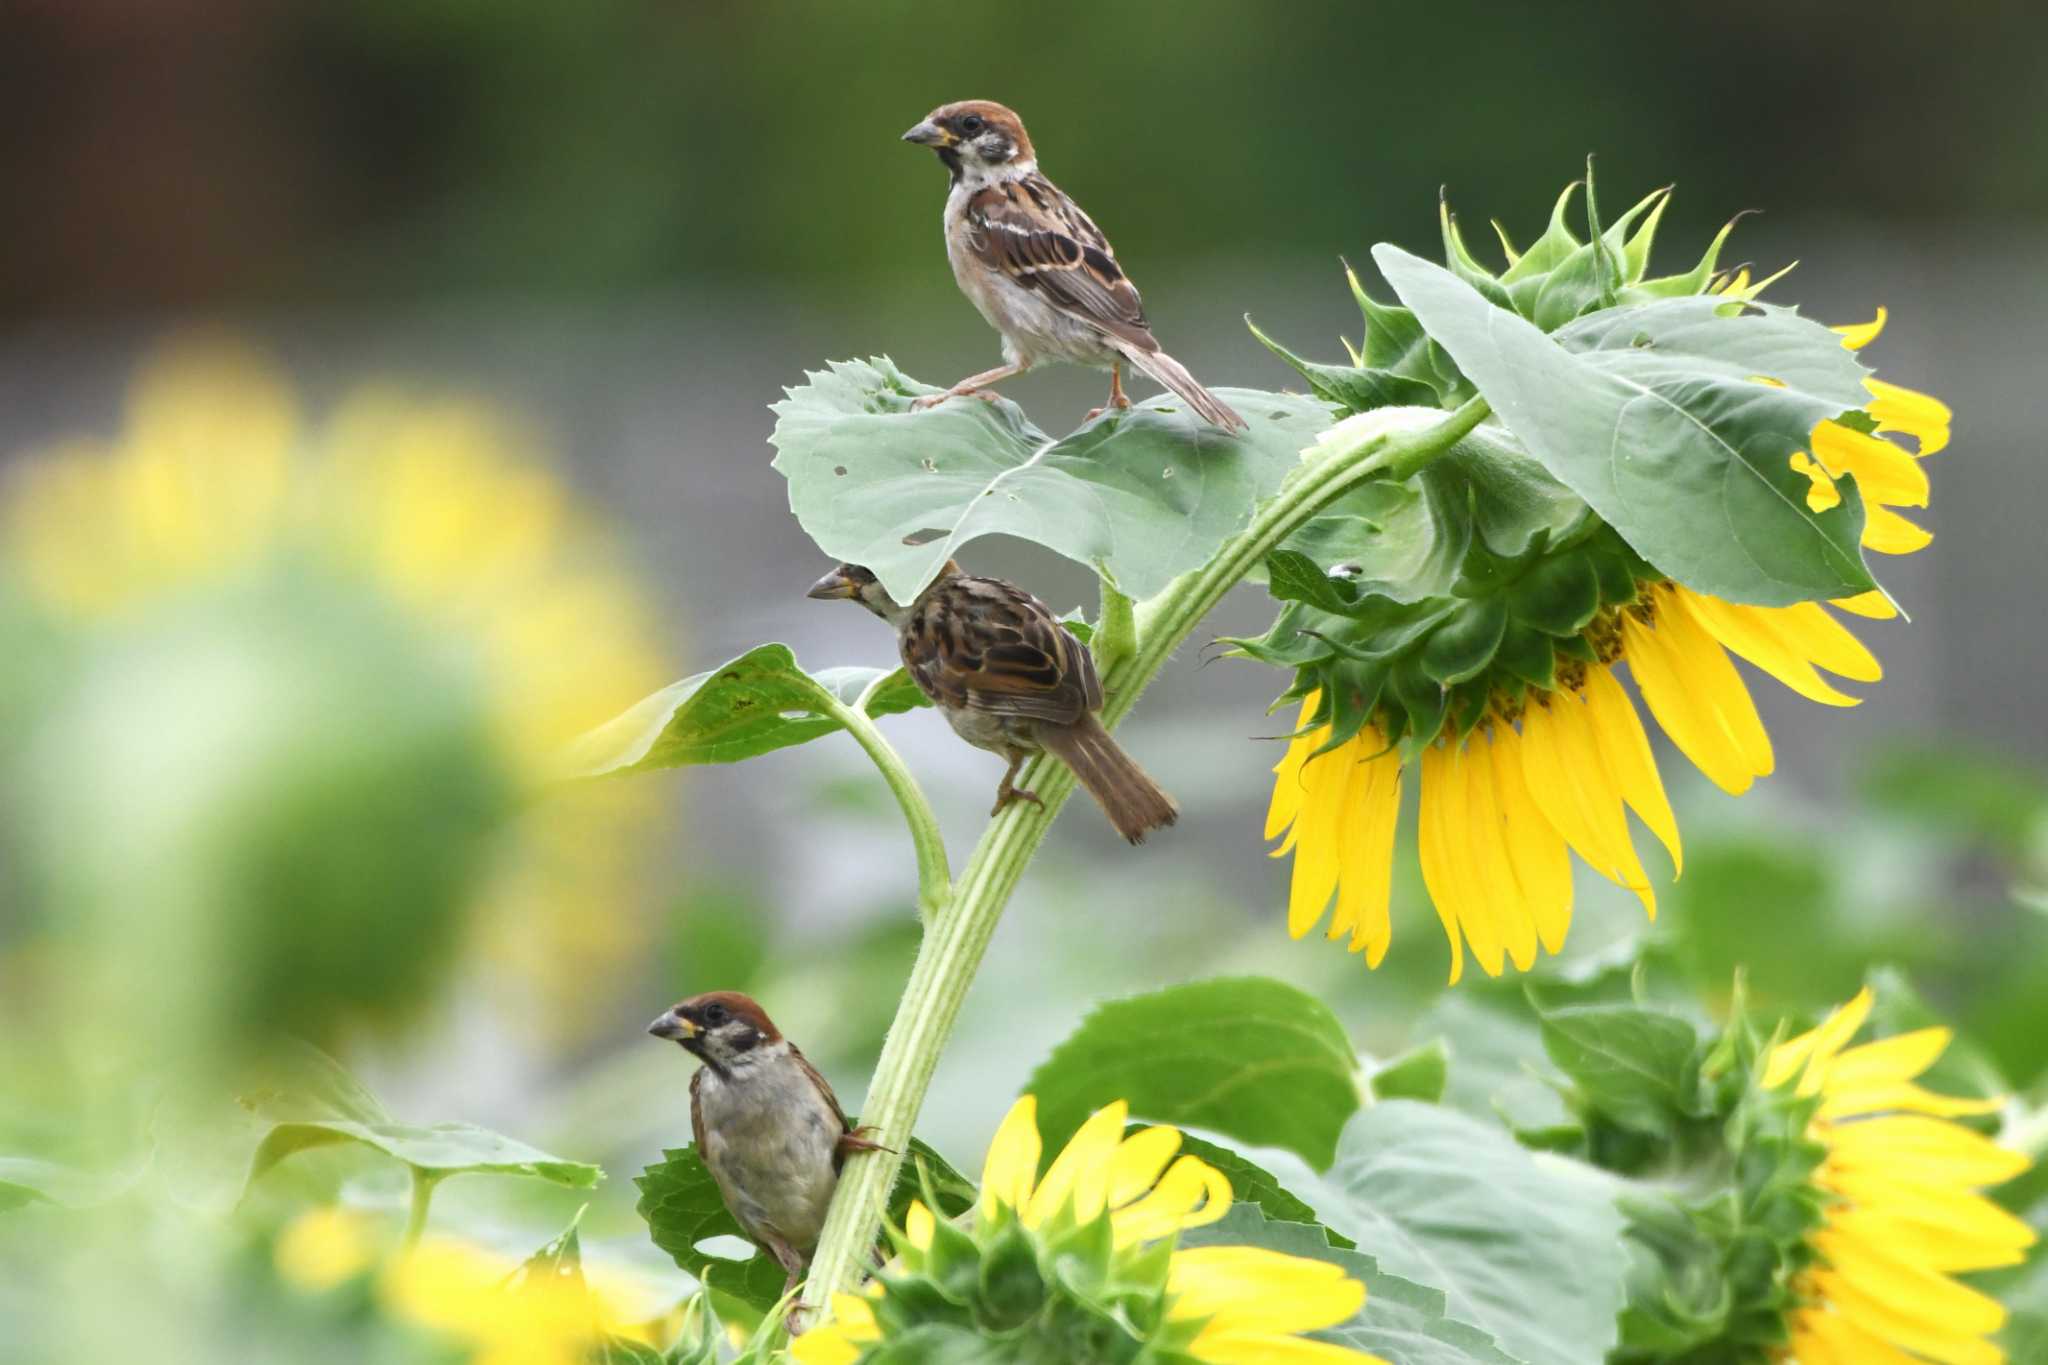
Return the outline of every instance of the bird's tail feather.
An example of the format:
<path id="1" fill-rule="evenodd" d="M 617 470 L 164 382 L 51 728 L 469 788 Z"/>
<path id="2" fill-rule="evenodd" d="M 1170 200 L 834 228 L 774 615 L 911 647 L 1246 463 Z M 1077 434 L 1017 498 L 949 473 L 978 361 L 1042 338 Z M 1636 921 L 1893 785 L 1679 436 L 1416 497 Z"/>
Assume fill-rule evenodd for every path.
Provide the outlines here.
<path id="1" fill-rule="evenodd" d="M 1068 726 L 1039 725 L 1037 735 L 1040 744 L 1067 764 L 1123 836 L 1134 845 L 1141 842 L 1150 830 L 1171 825 L 1177 820 L 1178 806 L 1121 748 L 1091 712 Z"/>
<path id="2" fill-rule="evenodd" d="M 1145 351 L 1132 347 L 1122 351 L 1132 364 L 1182 399 L 1203 419 L 1226 430 L 1246 430 L 1247 424 L 1242 417 L 1207 390 L 1178 362 L 1162 351 Z"/>

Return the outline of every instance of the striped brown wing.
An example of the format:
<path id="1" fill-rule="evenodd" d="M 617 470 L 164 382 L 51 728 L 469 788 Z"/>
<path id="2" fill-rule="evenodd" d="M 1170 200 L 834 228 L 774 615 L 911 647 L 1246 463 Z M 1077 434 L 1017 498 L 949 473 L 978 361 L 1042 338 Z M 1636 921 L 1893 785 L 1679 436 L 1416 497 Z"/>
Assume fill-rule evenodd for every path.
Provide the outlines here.
<path id="1" fill-rule="evenodd" d="M 899 638 L 904 665 L 921 689 L 941 706 L 1066 725 L 1103 704 L 1100 684 L 1089 652 L 1037 598 L 1002 580 L 958 575 L 942 579 L 917 600 Z"/>
<path id="2" fill-rule="evenodd" d="M 1050 181 L 1035 173 L 1022 179 L 988 186 L 973 196 L 966 209 L 970 246 L 979 259 L 1020 286 L 1032 290 L 1063 311 L 1147 351 L 1157 350 L 1139 293 L 1117 263 L 1109 243 L 1090 218 Z"/>

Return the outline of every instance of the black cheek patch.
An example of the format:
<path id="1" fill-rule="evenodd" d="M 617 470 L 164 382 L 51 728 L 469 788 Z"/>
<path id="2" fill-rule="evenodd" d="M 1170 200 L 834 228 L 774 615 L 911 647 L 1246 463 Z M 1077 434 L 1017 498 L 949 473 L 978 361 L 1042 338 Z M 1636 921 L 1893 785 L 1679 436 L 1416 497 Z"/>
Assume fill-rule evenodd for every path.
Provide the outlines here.
<path id="1" fill-rule="evenodd" d="M 735 1053 L 744 1053 L 752 1050 L 761 1040 L 761 1035 L 755 1030 L 749 1027 L 735 1032 L 730 1041 L 731 1050 Z"/>

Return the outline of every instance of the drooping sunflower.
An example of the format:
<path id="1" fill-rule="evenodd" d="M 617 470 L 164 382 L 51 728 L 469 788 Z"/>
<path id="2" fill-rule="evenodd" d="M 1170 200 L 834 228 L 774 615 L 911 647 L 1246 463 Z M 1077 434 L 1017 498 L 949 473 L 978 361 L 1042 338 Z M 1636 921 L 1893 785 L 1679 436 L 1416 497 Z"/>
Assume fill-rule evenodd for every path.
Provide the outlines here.
<path id="1" fill-rule="evenodd" d="M 1542 642 L 1541 671 L 1510 678 L 1514 688 L 1460 698 L 1474 714 L 1406 758 L 1385 728 L 1369 720 L 1338 733 L 1321 689 L 1305 691 L 1294 737 L 1276 766 L 1265 837 L 1283 839 L 1271 856 L 1293 855 L 1288 930 L 1300 938 L 1330 914 L 1326 933 L 1378 965 L 1390 944 L 1391 861 L 1403 780 L 1412 761 L 1421 782 L 1417 847 L 1425 886 L 1452 946 L 1451 981 L 1460 979 L 1465 947 L 1488 975 L 1531 966 L 1539 949 L 1555 953 L 1565 942 L 1573 908 L 1571 853 L 1656 911 L 1655 891 L 1632 841 L 1628 811 L 1650 828 L 1681 872 L 1681 840 L 1639 712 L 1619 679 L 1623 665 L 1654 719 L 1679 751 L 1724 791 L 1739 795 L 1775 767 L 1771 742 L 1731 654 L 1811 700 L 1838 707 L 1859 702 L 1821 675 L 1874 683 L 1883 672 L 1877 658 L 1820 602 L 1771 607 L 1733 603 L 1665 579 L 1604 530 L 1584 547 L 1587 617 L 1562 639 Z M 1818 425 L 1793 463 L 1813 481 L 1809 501 L 1816 509 L 1841 501 L 1833 479 L 1853 474 L 1865 504 L 1864 547 L 1883 554 L 1911 553 L 1930 543 L 1931 535 L 1891 509 L 1926 505 L 1929 484 L 1918 461 L 1948 444 L 1951 411 L 1925 394 L 1868 378 L 1870 432 L 1834 420 Z M 1897 613 L 1882 593 L 1870 592 L 1828 604 L 1852 615 L 1885 619 Z M 1836 329 L 1852 351 L 1872 341 L 1885 322 L 1882 308 L 1871 323 Z M 1739 272 L 1722 289 L 1746 298 L 1760 289 Z"/>
<path id="2" fill-rule="evenodd" d="M 1997 1111 L 1999 1100 L 1967 1100 L 1930 1092 L 1915 1083 L 1952 1041 L 1947 1028 L 1924 1028 L 1851 1047 L 1875 1000 L 1868 987 L 1818 1027 L 1778 1045 L 1767 1057 L 1761 1084 L 1816 1103 L 1805 1134 L 1826 1153 L 1810 1180 L 1825 1198 L 1819 1222 L 1805 1237 L 1815 1261 L 1791 1282 L 1800 1304 L 1786 1316 L 1791 1341 L 1774 1359 L 1798 1365 L 1905 1365 L 1922 1360 L 1964 1365 L 2005 1359 L 1986 1338 L 2004 1326 L 2005 1310 L 1997 1301 L 1954 1278 L 1968 1272 L 2018 1264 L 2037 1239 L 2032 1229 L 1980 1192 L 2025 1172 L 2029 1159 L 1952 1119 Z"/>
<path id="3" fill-rule="evenodd" d="M 1302 1335 L 1351 1319 L 1364 1303 L 1365 1287 L 1333 1264 L 1247 1246 L 1177 1247 L 1178 1232 L 1217 1221 L 1230 1209 L 1232 1189 L 1225 1175 L 1193 1155 L 1179 1153 L 1181 1134 L 1167 1125 L 1126 1134 L 1127 1106 L 1119 1101 L 1093 1114 L 1038 1179 L 1042 1148 L 1033 1096 L 1026 1095 L 1011 1108 L 989 1148 L 971 1230 L 938 1220 L 921 1201 L 910 1206 L 894 1260 L 862 1294 L 835 1295 L 829 1321 L 797 1338 L 791 1350 L 799 1365 L 854 1365 L 894 1337 L 922 1328 L 927 1346 L 951 1329 L 965 1342 L 1027 1344 L 1065 1353 L 1030 1357 L 1080 1360 L 1125 1357 L 1142 1346 L 1168 1358 L 1238 1365 L 1272 1362 L 1371 1365 L 1376 1356 Z"/>
<path id="4" fill-rule="evenodd" d="M 125 423 L 108 439 L 79 439 L 28 456 L 0 487 L 0 568 L 45 615 L 83 636 L 107 639 L 178 627 L 193 601 L 310 573 L 336 586 L 331 599 L 367 605 L 430 644 L 443 673 L 474 693 L 482 739 L 521 809 L 504 837 L 494 840 L 477 899 L 491 953 L 538 993 L 569 998 L 630 946 L 632 918 L 615 912 L 633 899 L 639 859 L 657 809 L 651 794 L 620 784 L 539 795 L 568 741 L 654 687 L 665 674 L 646 597 L 622 567 L 605 530 L 552 474 L 506 418 L 482 403 L 375 385 L 354 390 L 326 415 L 310 415 L 285 377 L 259 353 L 226 337 L 174 341 L 141 366 L 126 402 Z"/>

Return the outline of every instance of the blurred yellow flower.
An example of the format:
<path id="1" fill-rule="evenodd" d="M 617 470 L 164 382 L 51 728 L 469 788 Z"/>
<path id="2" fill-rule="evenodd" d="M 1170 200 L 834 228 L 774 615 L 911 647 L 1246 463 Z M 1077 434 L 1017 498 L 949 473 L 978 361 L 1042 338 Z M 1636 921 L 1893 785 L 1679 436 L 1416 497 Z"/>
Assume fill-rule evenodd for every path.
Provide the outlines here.
<path id="1" fill-rule="evenodd" d="M 320 1292 L 350 1280 L 367 1270 L 378 1257 L 374 1221 L 368 1214 L 335 1206 L 314 1207 L 293 1220 L 278 1237 L 273 1256 L 281 1278 L 304 1291 Z"/>
<path id="2" fill-rule="evenodd" d="M 1488 975 L 1531 967 L 1539 950 L 1555 953 L 1564 946 L 1574 902 L 1569 852 L 1656 911 L 1655 891 L 1632 842 L 1628 811 L 1649 827 L 1682 872 L 1681 838 L 1640 717 L 1615 670 L 1624 662 L 1652 716 L 1679 751 L 1720 788 L 1737 796 L 1774 769 L 1773 747 L 1731 653 L 1810 700 L 1835 707 L 1859 703 L 1821 675 L 1874 683 L 1883 673 L 1876 656 L 1819 602 L 1769 608 L 1733 603 L 1668 582 L 1641 585 L 1635 603 L 1598 616 L 1583 635 L 1594 662 L 1560 664 L 1554 688 L 1495 698 L 1491 713 L 1463 737 L 1436 739 L 1419 757 L 1418 855 L 1425 886 L 1451 944 L 1450 981 L 1461 978 L 1465 946 Z M 1330 912 L 1327 933 L 1378 966 L 1390 944 L 1391 867 L 1405 761 L 1380 727 L 1370 724 L 1326 754 L 1334 730 L 1326 724 L 1295 736 L 1277 765 L 1264 836 L 1283 839 L 1271 856 L 1292 856 L 1289 933 L 1301 938 Z M 1866 502 L 1865 546 L 1888 554 L 1918 550 L 1931 538 L 1889 507 L 1926 504 L 1927 482 L 1916 461 L 1948 443 L 1950 412 L 1935 399 L 1871 379 L 1873 435 L 1825 422 L 1813 433 L 1815 491 L 1838 500 L 1831 476 L 1853 474 Z M 1853 614 L 1886 619 L 1897 613 L 1880 592 L 1830 604 Z M 1867 343 L 1883 325 L 1883 310 L 1872 324 L 1840 329 L 1851 349 Z M 1314 691 L 1305 700 L 1297 725 L 1310 725 L 1322 697 Z M 1881 434 L 1908 434 L 1918 445 L 1911 455 Z"/>
<path id="3" fill-rule="evenodd" d="M 307 563 L 393 606 L 476 684 L 501 766 L 525 792 L 539 792 L 567 741 L 654 689 L 665 677 L 643 593 L 618 567 L 605 533 L 494 411 L 470 400 L 420 398 L 387 385 L 357 389 L 320 421 L 308 416 L 286 380 L 258 354 L 220 337 L 175 343 L 140 369 L 120 433 L 109 441 L 77 440 L 24 462 L 0 503 L 1 564 L 48 613 L 89 632 L 163 619 L 183 599 Z M 538 989 L 565 1002 L 637 943 L 629 906 L 658 795 L 634 784 L 593 784 L 527 804 L 497 848 L 482 897 L 490 953 Z"/>
<path id="4" fill-rule="evenodd" d="M 1155 1126 L 1127 1135 L 1128 1106 L 1119 1100 L 1090 1116 L 1039 1178 L 1042 1149 L 1034 1096 L 1025 1095 L 1008 1112 L 986 1155 L 976 1216 L 982 1230 L 1016 1227 L 1037 1235 L 1109 1220 L 1111 1252 L 1108 1265 L 1087 1272 L 1070 1266 L 1064 1274 L 1103 1276 L 1124 1294 L 1139 1296 L 1150 1245 L 1224 1217 L 1233 1201 L 1229 1180 L 1193 1154 L 1178 1154 L 1182 1135 L 1171 1126 Z M 1173 1249 L 1166 1264 L 1160 1331 L 1173 1339 L 1167 1350 L 1217 1365 L 1261 1365 L 1269 1361 L 1369 1365 L 1379 1357 L 1300 1335 L 1346 1322 L 1360 1310 L 1366 1289 L 1333 1264 L 1253 1247 L 1216 1246 Z M 791 1352 L 800 1365 L 852 1365 L 889 1336 L 894 1308 L 877 1282 L 863 1295 L 836 1294 L 829 1321 L 796 1339 Z M 903 1243 L 909 1257 L 931 1252 L 938 1232 L 935 1216 L 920 1202 L 907 1213 Z M 1133 1276 L 1129 1282 L 1118 1279 L 1120 1267 Z"/>
<path id="5" fill-rule="evenodd" d="M 1915 1083 L 1952 1041 L 1949 1029 L 1924 1028 L 1849 1048 L 1875 1002 L 1868 987 L 1817 1028 L 1776 1046 L 1766 1062 L 1762 1085 L 1820 1101 L 1807 1134 L 1828 1153 L 1811 1179 L 1829 1198 L 1820 1225 L 1806 1239 L 1818 1259 L 1793 1285 L 1804 1303 L 1789 1316 L 1790 1344 L 1773 1358 L 1802 1365 L 1930 1360 L 1961 1364 L 2003 1361 L 2004 1354 L 1985 1339 L 2004 1325 L 2006 1312 L 1998 1302 L 1953 1278 L 1967 1272 L 2019 1264 L 2037 1238 L 2032 1229 L 1979 1192 L 2027 1171 L 2029 1159 L 1950 1119 L 1996 1111 L 2002 1102 L 1965 1100 L 1929 1092 Z"/>
<path id="6" fill-rule="evenodd" d="M 380 1278 L 378 1297 L 390 1314 L 463 1344 L 469 1365 L 585 1365 L 608 1336 L 654 1344 L 644 1326 L 621 1313 L 619 1298 L 582 1274 L 548 1275 L 526 1270 L 476 1247 L 455 1240 L 431 1239 L 393 1261 Z"/>

